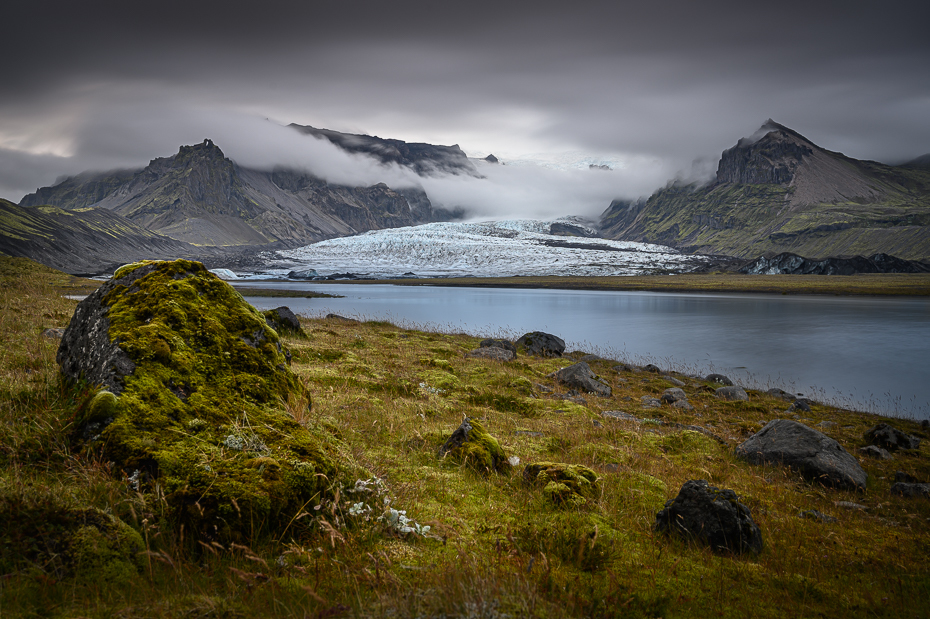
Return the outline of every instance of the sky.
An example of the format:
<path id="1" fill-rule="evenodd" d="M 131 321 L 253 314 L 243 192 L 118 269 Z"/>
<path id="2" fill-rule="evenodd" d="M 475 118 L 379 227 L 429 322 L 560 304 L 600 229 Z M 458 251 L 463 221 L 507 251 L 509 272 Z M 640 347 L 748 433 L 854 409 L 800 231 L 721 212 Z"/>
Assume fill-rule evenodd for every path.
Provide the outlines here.
<path id="1" fill-rule="evenodd" d="M 612 199 L 645 196 L 674 177 L 704 178 L 713 172 L 721 152 L 771 118 L 826 148 L 862 159 L 899 163 L 930 152 L 930 4 L 924 1 L 846 2 L 786 0 L 778 3 L 676 0 L 632 3 L 481 0 L 453 3 L 397 0 L 321 2 L 163 0 L 157 3 L 55 0 L 5 0 L 0 80 L 0 196 L 13 201 L 64 176 L 88 170 L 135 168 L 209 137 L 234 161 L 254 167 L 291 166 L 305 168 L 331 181 L 352 184 L 420 182 L 437 204 L 466 207 L 474 216 L 600 214 Z M 360 157 L 344 157 L 327 145 L 284 128 L 289 123 L 444 145 L 458 144 L 471 158 L 494 154 L 510 166 L 480 168 L 485 179 L 435 178 L 420 181 L 401 170 L 382 168 Z M 611 171 L 588 170 L 587 163 L 609 164 Z"/>

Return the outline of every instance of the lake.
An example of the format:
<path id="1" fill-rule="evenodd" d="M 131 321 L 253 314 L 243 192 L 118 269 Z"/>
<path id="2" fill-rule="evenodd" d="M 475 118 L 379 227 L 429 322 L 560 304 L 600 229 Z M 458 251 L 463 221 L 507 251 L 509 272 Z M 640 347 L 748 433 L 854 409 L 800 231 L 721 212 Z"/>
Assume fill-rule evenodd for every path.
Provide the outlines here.
<path id="1" fill-rule="evenodd" d="M 528 331 L 546 331 L 565 339 L 568 350 L 581 350 L 639 364 L 648 363 L 692 374 L 723 373 L 744 386 L 758 388 L 780 387 L 788 391 L 851 408 L 895 416 L 930 418 L 930 298 L 891 298 L 550 290 L 339 284 L 312 282 L 248 282 L 248 286 L 319 291 L 346 297 L 314 299 L 247 297 L 260 310 L 287 305 L 298 314 L 313 317 L 334 313 L 350 317 L 391 321 L 399 326 L 497 336 L 518 337 Z"/>

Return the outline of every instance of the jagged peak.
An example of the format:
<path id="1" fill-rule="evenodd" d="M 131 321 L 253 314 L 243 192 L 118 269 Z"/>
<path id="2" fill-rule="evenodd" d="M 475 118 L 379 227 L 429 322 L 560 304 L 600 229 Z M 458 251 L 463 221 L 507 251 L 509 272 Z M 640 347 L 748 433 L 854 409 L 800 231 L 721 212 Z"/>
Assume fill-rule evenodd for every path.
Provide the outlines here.
<path id="1" fill-rule="evenodd" d="M 782 138 L 786 138 L 793 141 L 800 141 L 809 146 L 814 146 L 812 142 L 797 132 L 769 118 L 750 136 L 741 138 L 737 143 L 736 148 L 746 148 L 754 145 L 774 133 Z"/>

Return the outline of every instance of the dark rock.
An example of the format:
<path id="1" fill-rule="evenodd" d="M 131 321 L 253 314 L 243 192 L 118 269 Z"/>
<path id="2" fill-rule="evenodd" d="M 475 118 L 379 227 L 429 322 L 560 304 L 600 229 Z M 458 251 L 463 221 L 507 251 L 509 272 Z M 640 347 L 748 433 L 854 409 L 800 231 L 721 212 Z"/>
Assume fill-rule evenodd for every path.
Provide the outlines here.
<path id="1" fill-rule="evenodd" d="M 783 400 L 793 402 L 798 398 L 793 394 L 789 393 L 779 388 L 773 388 L 766 391 L 766 394 Z"/>
<path id="2" fill-rule="evenodd" d="M 709 375 L 705 378 L 705 381 L 710 382 L 717 383 L 726 386 L 733 386 L 733 382 L 726 376 L 721 374 L 714 373 Z"/>
<path id="3" fill-rule="evenodd" d="M 341 322 L 348 324 L 357 324 L 360 322 L 357 320 L 345 317 L 332 313 L 325 315 L 325 318 L 329 320 L 333 320 Z"/>
<path id="4" fill-rule="evenodd" d="M 928 270 L 926 265 L 916 261 L 911 261 L 880 253 L 869 257 L 859 256 L 844 258 L 829 257 L 824 259 L 809 259 L 789 252 L 785 252 L 771 257 L 761 257 L 740 269 L 740 273 L 753 274 L 804 274 L 827 275 L 852 275 L 860 273 L 922 273 Z"/>
<path id="5" fill-rule="evenodd" d="M 717 389 L 715 392 L 717 396 L 726 400 L 737 401 L 748 401 L 748 395 L 741 387 L 735 386 L 726 386 Z"/>
<path id="6" fill-rule="evenodd" d="M 511 352 L 515 358 L 517 351 L 515 345 L 511 342 L 506 340 L 486 339 L 480 342 L 479 347 L 483 348 L 492 347 L 503 349 Z"/>
<path id="7" fill-rule="evenodd" d="M 277 308 L 263 312 L 267 324 L 280 334 L 304 334 L 298 318 L 288 306 L 282 306 Z"/>
<path id="8" fill-rule="evenodd" d="M 498 158 L 492 154 L 487 155 L 483 160 L 489 163 L 497 164 L 500 163 Z"/>
<path id="9" fill-rule="evenodd" d="M 311 280 L 319 277 L 318 272 L 314 269 L 304 269 L 306 270 L 295 271 L 291 271 L 286 275 L 290 279 Z"/>
<path id="10" fill-rule="evenodd" d="M 894 478 L 895 482 L 910 483 L 919 483 L 919 480 L 915 477 L 903 471 L 896 471 Z"/>
<path id="11" fill-rule="evenodd" d="M 648 364 L 644 366 L 643 366 L 642 370 L 648 372 L 660 374 L 662 373 L 662 370 L 657 366 L 653 364 Z"/>
<path id="12" fill-rule="evenodd" d="M 604 397 L 610 397 L 612 388 L 598 380 L 596 376 L 590 368 L 587 363 L 582 361 L 562 369 L 555 373 L 555 379 L 561 384 L 578 389 Z"/>
<path id="13" fill-rule="evenodd" d="M 480 423 L 466 417 L 460 425 L 444 443 L 438 453 L 439 458 L 449 457 L 476 470 L 481 473 L 488 473 L 492 472 L 505 473 L 510 471 L 511 467 L 510 463 L 498 441 L 487 432 Z"/>
<path id="14" fill-rule="evenodd" d="M 865 433 L 865 438 L 870 444 L 879 446 L 892 452 L 902 449 L 918 449 L 920 444 L 920 439 L 914 436 L 908 435 L 885 423 L 879 423 Z"/>
<path id="15" fill-rule="evenodd" d="M 666 389 L 660 397 L 663 402 L 671 404 L 680 401 L 687 401 L 687 396 L 681 388 L 674 387 L 672 388 Z"/>
<path id="16" fill-rule="evenodd" d="M 762 537 L 759 528 L 752 519 L 749 508 L 739 502 L 737 495 L 730 489 L 721 490 L 708 484 L 706 480 L 690 480 L 683 485 L 677 497 L 666 502 L 664 508 L 656 514 L 655 530 L 669 534 L 675 533 L 685 538 L 707 544 L 715 553 L 729 552 L 740 554 L 745 552 L 760 553 L 762 549 Z"/>
<path id="17" fill-rule="evenodd" d="M 930 484 L 924 483 L 912 483 L 898 482 L 893 484 L 890 490 L 892 494 L 897 494 L 908 498 L 920 496 L 930 497 Z"/>
<path id="18" fill-rule="evenodd" d="M 357 280 L 361 278 L 357 275 L 352 273 L 347 272 L 345 273 L 334 273 L 326 276 L 322 279 L 333 281 L 338 280 Z"/>
<path id="19" fill-rule="evenodd" d="M 797 515 L 801 518 L 813 519 L 825 523 L 836 523 L 837 519 L 833 517 L 812 509 L 813 510 L 802 511 Z"/>
<path id="20" fill-rule="evenodd" d="M 875 459 L 884 460 L 892 459 L 892 455 L 886 450 L 874 445 L 870 445 L 868 446 L 862 447 L 857 450 L 858 453 L 863 456 Z"/>
<path id="21" fill-rule="evenodd" d="M 533 356 L 552 357 L 561 357 L 565 349 L 565 342 L 556 336 L 539 331 L 525 334 L 516 342 L 516 347 L 524 350 L 525 354 Z"/>
<path id="22" fill-rule="evenodd" d="M 678 409 L 689 411 L 694 410 L 694 407 L 685 399 L 683 400 L 679 400 L 672 403 L 671 406 Z"/>
<path id="23" fill-rule="evenodd" d="M 470 351 L 465 355 L 467 358 L 486 359 L 504 362 L 513 360 L 515 357 L 515 353 L 501 347 L 484 347 Z"/>
<path id="24" fill-rule="evenodd" d="M 641 422 L 638 418 L 631 414 L 622 411 L 610 410 L 608 411 L 604 411 L 601 413 L 603 417 L 615 419 L 625 421 L 629 421 L 637 423 Z"/>
<path id="25" fill-rule="evenodd" d="M 643 396 L 641 399 L 642 406 L 645 408 L 661 408 L 662 402 L 658 399 L 654 398 L 650 396 Z"/>
<path id="26" fill-rule="evenodd" d="M 634 368 L 630 365 L 621 363 L 621 364 L 612 365 L 612 369 L 617 372 L 633 372 Z"/>
<path id="27" fill-rule="evenodd" d="M 798 411 L 807 412 L 811 412 L 810 401 L 804 398 L 797 398 L 786 410 L 786 412 L 794 412 Z"/>
<path id="28" fill-rule="evenodd" d="M 777 464 L 797 470 L 808 479 L 842 489 L 865 490 L 867 475 L 853 456 L 840 446 L 838 442 L 816 430 L 791 420 L 779 419 L 770 422 L 761 430 L 736 448 L 736 456 L 754 464 Z"/>

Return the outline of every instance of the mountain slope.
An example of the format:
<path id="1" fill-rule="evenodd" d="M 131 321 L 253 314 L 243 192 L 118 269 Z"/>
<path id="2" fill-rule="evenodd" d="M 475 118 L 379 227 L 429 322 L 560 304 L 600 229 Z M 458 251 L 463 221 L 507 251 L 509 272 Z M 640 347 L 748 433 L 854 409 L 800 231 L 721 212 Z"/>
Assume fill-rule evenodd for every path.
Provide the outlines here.
<path id="1" fill-rule="evenodd" d="M 110 270 L 122 264 L 143 259 L 191 257 L 201 258 L 210 251 L 153 233 L 106 209 L 84 209 L 68 211 L 54 207 L 22 207 L 0 198 L 0 253 L 17 257 L 26 257 L 71 274 L 96 274 Z"/>
<path id="2" fill-rule="evenodd" d="M 138 225 L 163 235 L 193 244 L 214 246 L 255 245 L 277 242 L 294 245 L 381 228 L 411 225 L 435 220 L 432 207 L 424 192 L 416 189 L 393 190 L 383 184 L 366 187 L 349 187 L 333 185 L 305 173 L 280 169 L 267 171 L 244 168 L 229 160 L 211 140 L 199 144 L 181 147 L 175 156 L 153 159 L 146 168 L 72 177 L 24 197 L 20 204 L 24 206 L 52 205 L 65 209 L 96 207 L 111 210 Z"/>
<path id="3" fill-rule="evenodd" d="M 769 119 L 753 137 L 743 139 L 722 154 L 714 183 L 702 186 L 671 183 L 642 202 L 614 201 L 601 217 L 602 232 L 609 238 L 668 244 L 686 251 L 748 257 L 790 251 L 810 258 L 885 253 L 908 259 L 930 258 L 930 171 L 912 166 L 891 166 L 869 161 L 861 161 L 821 148 L 792 130 Z"/>

